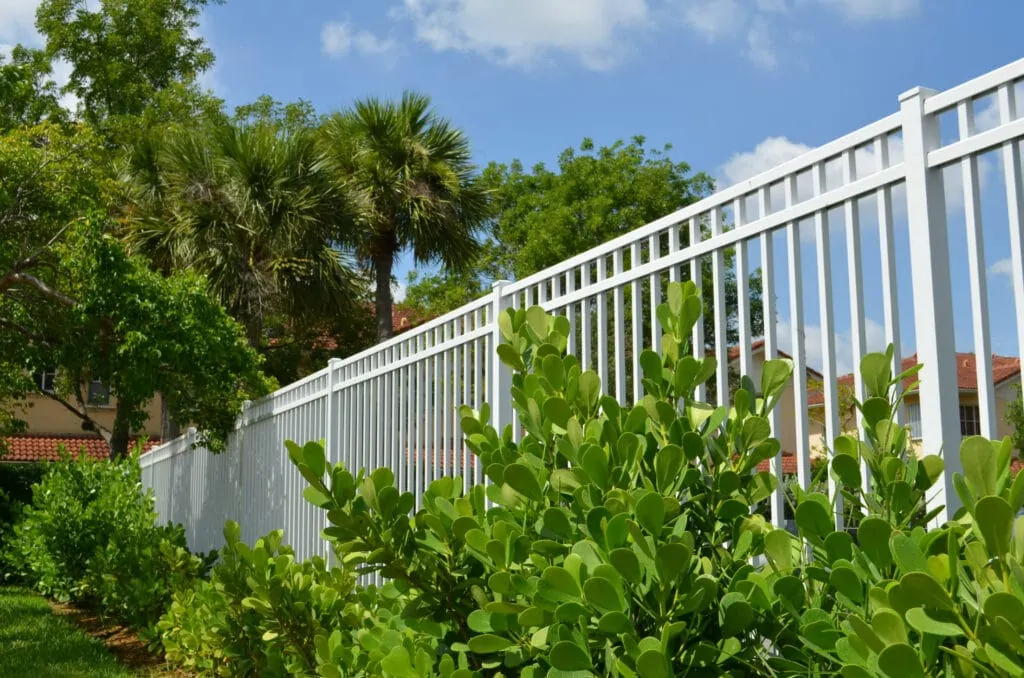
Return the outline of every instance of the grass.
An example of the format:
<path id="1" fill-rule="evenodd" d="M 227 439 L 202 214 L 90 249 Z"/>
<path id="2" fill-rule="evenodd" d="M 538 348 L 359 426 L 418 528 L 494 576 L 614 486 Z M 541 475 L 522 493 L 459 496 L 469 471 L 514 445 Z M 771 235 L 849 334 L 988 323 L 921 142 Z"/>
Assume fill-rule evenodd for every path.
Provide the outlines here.
<path id="1" fill-rule="evenodd" d="M 0 588 L 0 677 L 77 678 L 120 678 L 138 675 L 117 661 L 107 650 L 101 641 L 91 638 L 67 621 L 54 616 L 48 603 L 24 588 Z"/>

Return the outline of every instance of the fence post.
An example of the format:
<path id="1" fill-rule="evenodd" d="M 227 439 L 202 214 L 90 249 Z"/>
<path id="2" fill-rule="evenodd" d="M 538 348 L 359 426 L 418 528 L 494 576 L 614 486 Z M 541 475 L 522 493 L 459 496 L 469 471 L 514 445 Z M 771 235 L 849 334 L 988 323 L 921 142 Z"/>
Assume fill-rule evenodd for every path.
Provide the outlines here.
<path id="1" fill-rule="evenodd" d="M 337 368 L 342 360 L 338 358 L 331 358 L 328 363 L 327 372 L 327 390 L 325 408 L 325 435 L 324 444 L 327 462 L 334 463 L 336 458 L 334 454 L 334 444 L 337 437 L 337 424 L 334 406 Z M 325 549 L 325 560 L 329 568 L 333 565 L 333 554 L 329 544 L 326 540 L 321 539 Z M 330 522 L 327 518 L 327 512 L 323 510 L 323 528 L 325 529 L 330 526 Z"/>
<path id="2" fill-rule="evenodd" d="M 946 507 L 934 520 L 938 525 L 952 517 L 961 504 L 952 484 L 953 473 L 962 471 L 959 454 L 961 435 L 959 417 L 959 391 L 957 378 L 946 210 L 942 170 L 928 168 L 928 153 L 940 146 L 938 116 L 925 114 L 924 102 L 934 91 L 919 87 L 900 95 L 902 122 L 914 311 L 918 361 L 924 365 L 919 375 L 922 386 L 919 390 L 923 454 L 942 454 L 945 467 L 942 479 L 928 496 L 928 508 L 939 505 Z"/>
<path id="3" fill-rule="evenodd" d="M 489 365 L 491 420 L 492 424 L 500 436 L 506 425 L 513 424 L 511 397 L 512 375 L 510 369 L 501 363 L 496 351 L 497 347 L 503 340 L 498 319 L 505 310 L 511 307 L 511 299 L 505 296 L 504 289 L 510 282 L 506 280 L 496 280 L 492 286 L 492 297 L 491 310 L 489 319 L 492 325 L 492 336 L 489 355 L 485 364 Z"/>

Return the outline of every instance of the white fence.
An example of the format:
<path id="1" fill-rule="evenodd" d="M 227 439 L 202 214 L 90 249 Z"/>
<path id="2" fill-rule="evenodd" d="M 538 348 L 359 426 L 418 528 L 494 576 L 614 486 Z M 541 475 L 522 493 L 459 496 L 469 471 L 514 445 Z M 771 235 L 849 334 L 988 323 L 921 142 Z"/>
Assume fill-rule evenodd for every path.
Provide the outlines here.
<path id="1" fill-rule="evenodd" d="M 432 478 L 461 473 L 465 483 L 482 481 L 482 473 L 462 444 L 456 406 L 490 401 L 498 424 L 512 422 L 508 373 L 495 361 L 496 315 L 504 308 L 536 304 L 569 317 L 572 330 L 568 349 L 599 373 L 606 390 L 626 402 L 638 398 L 639 349 L 660 344 L 655 310 L 665 282 L 688 279 L 711 287 L 711 337 L 697 324 L 693 344 L 712 347 L 719 361 L 715 392 L 728 394 L 729 334 L 741 374 L 756 371 L 750 285 L 761 285 L 765 358 L 784 349 L 796 365 L 792 402 L 784 423 L 778 410 L 772 426 L 791 430 L 799 480 L 806 486 L 810 478 L 812 424 L 808 417 L 807 367 L 824 376 L 824 437 L 830 441 L 840 430 L 836 378 L 878 343 L 895 343 L 898 355 L 915 351 L 923 364 L 920 406 L 925 452 L 945 452 L 947 474 L 934 500 L 955 507 L 950 474 L 959 468 L 960 419 L 955 339 L 977 355 L 977 399 L 981 432 L 995 438 L 997 427 L 992 360 L 993 330 L 1001 346 L 1024 347 L 1024 169 L 1021 164 L 1024 111 L 1016 102 L 1024 75 L 1024 59 L 941 93 L 919 88 L 901 95 L 898 112 L 614 240 L 519 281 L 497 283 L 489 296 L 318 372 L 245 408 L 227 452 L 215 457 L 184 438 L 164 444 L 142 458 L 144 485 L 154 488 L 161 517 L 185 525 L 193 549 L 219 548 L 224 520 L 238 519 L 248 542 L 279 526 L 301 557 L 326 551 L 319 535 L 325 516 L 302 499 L 303 480 L 287 459 L 284 440 L 327 439 L 329 458 L 353 469 L 386 465 L 394 469 L 400 487 L 419 493 Z M 988 237 L 998 254 L 1001 291 L 994 289 L 983 242 Z M 781 521 L 781 492 L 773 497 L 773 521 Z M 966 297 L 954 283 L 960 271 L 966 279 Z M 855 370 L 855 393 L 864 393 Z M 771 468 L 781 474 L 781 458 Z"/>

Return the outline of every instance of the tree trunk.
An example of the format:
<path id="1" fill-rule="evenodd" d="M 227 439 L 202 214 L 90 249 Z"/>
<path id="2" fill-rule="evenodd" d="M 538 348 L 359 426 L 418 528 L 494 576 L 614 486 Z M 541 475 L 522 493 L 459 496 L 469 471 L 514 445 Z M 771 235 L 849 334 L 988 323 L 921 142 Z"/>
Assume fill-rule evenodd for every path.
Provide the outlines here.
<path id="1" fill-rule="evenodd" d="M 169 411 L 166 399 L 161 395 L 161 441 L 164 442 L 177 438 L 181 435 L 179 423 L 174 419 Z"/>
<path id="2" fill-rule="evenodd" d="M 131 408 L 126 405 L 121 398 L 118 397 L 115 412 L 115 420 L 113 425 L 109 442 L 110 454 L 111 461 L 115 461 L 122 458 L 127 457 L 130 433 L 128 416 Z"/>
<path id="3" fill-rule="evenodd" d="M 392 337 L 393 333 L 391 282 L 393 262 L 393 256 L 389 251 L 376 256 L 375 266 L 376 270 L 376 307 L 377 337 L 378 341 L 383 341 Z"/>

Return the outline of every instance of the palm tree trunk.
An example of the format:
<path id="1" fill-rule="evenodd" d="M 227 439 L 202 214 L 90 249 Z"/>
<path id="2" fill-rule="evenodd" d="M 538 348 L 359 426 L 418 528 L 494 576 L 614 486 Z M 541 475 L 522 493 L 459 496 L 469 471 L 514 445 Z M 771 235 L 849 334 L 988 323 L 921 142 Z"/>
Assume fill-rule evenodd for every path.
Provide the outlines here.
<path id="1" fill-rule="evenodd" d="M 377 338 L 379 342 L 390 338 L 393 334 L 392 323 L 392 311 L 393 303 L 391 291 L 391 282 L 393 262 L 393 256 L 389 251 L 377 255 L 375 259 L 376 279 L 376 304 Z"/>

